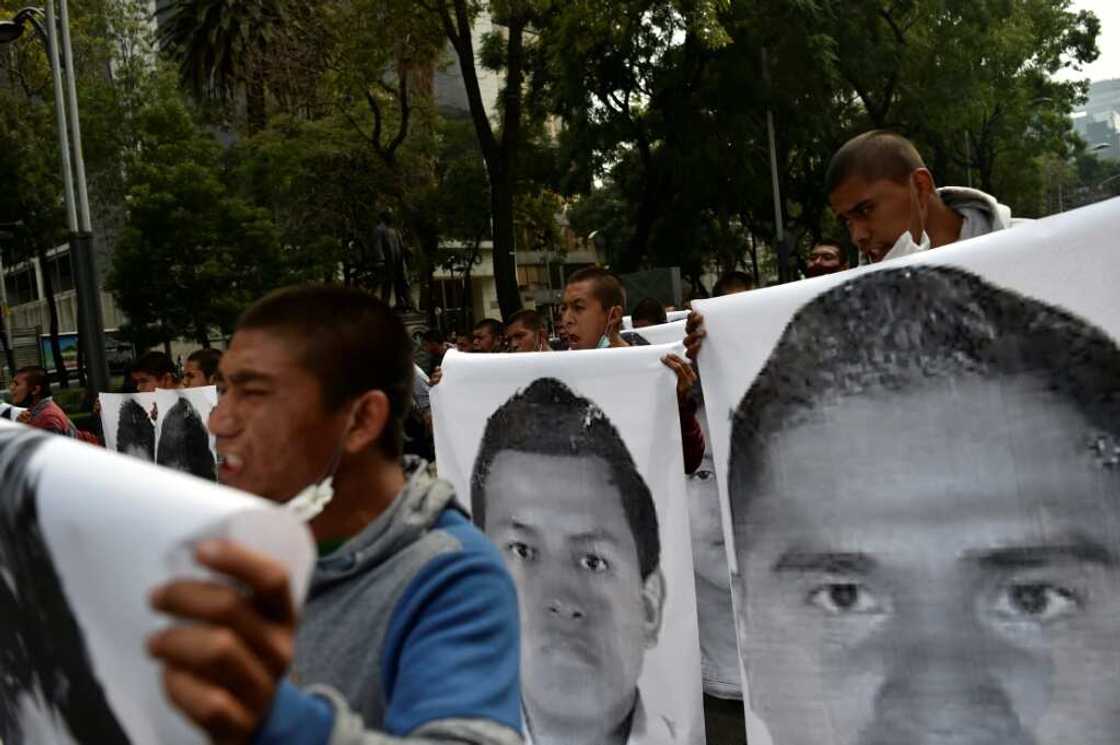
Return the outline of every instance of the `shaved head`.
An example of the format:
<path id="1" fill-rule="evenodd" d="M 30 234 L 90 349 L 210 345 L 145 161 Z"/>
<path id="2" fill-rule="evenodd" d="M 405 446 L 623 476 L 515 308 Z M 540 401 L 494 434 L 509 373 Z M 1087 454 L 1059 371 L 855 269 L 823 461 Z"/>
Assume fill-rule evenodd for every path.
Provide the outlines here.
<path id="1" fill-rule="evenodd" d="M 830 194 L 851 178 L 855 176 L 870 184 L 884 179 L 899 183 L 905 183 L 913 172 L 926 166 L 912 143 L 902 136 L 882 130 L 873 130 L 852 138 L 837 151 L 830 162 L 826 175 L 827 192 Z"/>

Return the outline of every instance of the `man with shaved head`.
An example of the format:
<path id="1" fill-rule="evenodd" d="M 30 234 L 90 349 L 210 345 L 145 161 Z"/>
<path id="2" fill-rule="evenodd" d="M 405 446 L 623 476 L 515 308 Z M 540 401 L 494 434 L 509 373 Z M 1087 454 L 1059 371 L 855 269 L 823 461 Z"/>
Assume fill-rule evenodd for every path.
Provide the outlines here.
<path id="1" fill-rule="evenodd" d="M 837 217 L 846 227 L 861 253 L 863 263 L 874 263 L 907 255 L 1011 227 L 1011 210 L 983 191 L 961 187 L 936 187 L 932 176 L 914 145 L 902 136 L 882 130 L 874 130 L 855 137 L 842 146 L 832 158 L 825 178 L 830 205 Z"/>

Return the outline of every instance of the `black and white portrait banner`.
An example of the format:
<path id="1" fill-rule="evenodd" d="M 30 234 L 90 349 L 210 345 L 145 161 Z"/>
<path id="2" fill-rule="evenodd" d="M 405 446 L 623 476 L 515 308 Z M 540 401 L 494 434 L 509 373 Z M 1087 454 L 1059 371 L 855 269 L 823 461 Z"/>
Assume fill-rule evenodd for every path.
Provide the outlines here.
<path id="1" fill-rule="evenodd" d="M 470 504 L 474 520 L 498 547 L 518 586 L 522 624 L 522 695 L 528 742 L 538 745 L 566 742 L 700 745 L 704 740 L 697 626 L 680 428 L 673 373 L 660 360 L 679 346 L 500 355 L 447 353 L 442 382 L 431 390 L 439 471 Z"/>
<path id="2" fill-rule="evenodd" d="M 879 265 L 763 290 L 697 302 L 707 330 L 700 366 L 720 492 L 747 695 L 749 741 L 754 745 L 896 745 L 901 742 L 970 745 L 1107 745 L 1120 733 L 1120 446 L 1120 200 L 1115 200 Z"/>
<path id="3" fill-rule="evenodd" d="M 216 481 L 216 452 L 214 440 L 208 429 L 209 415 L 217 403 L 217 389 L 213 386 L 188 389 L 159 389 L 152 393 L 100 394 L 102 428 L 107 448 L 211 481 Z"/>
<path id="4" fill-rule="evenodd" d="M 274 558 L 288 569 L 297 606 L 304 597 L 315 555 L 309 532 L 295 517 L 265 501 L 129 457 L 23 426 L 0 421 L 0 653 L 4 661 L 0 676 L 0 742 L 70 745 L 142 744 L 201 745 L 207 738 L 170 707 L 164 696 L 160 667 L 146 654 L 145 639 L 168 622 L 149 608 L 149 595 L 155 587 L 176 578 L 205 577 L 192 557 L 197 542 L 213 538 L 229 539 Z"/>

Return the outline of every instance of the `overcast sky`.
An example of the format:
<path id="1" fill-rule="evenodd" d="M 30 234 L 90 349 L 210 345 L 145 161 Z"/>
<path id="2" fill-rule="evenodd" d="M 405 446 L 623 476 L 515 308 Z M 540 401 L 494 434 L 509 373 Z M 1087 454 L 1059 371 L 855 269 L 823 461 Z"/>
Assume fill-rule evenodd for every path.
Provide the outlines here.
<path id="1" fill-rule="evenodd" d="M 1096 61 L 1088 65 L 1080 72 L 1067 70 L 1058 76 L 1064 79 L 1081 79 L 1088 78 L 1093 81 L 1120 78 L 1120 0 L 1072 0 L 1071 7 L 1075 10 L 1092 10 L 1101 21 L 1101 30 L 1097 40 L 1100 55 Z"/>

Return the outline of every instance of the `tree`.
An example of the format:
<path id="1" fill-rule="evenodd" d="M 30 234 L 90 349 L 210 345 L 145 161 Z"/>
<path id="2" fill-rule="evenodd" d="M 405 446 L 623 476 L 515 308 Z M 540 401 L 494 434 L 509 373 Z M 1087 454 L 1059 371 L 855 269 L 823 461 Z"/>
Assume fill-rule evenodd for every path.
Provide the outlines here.
<path id="1" fill-rule="evenodd" d="M 140 147 L 128 161 L 127 222 L 115 250 L 109 284 L 119 306 L 128 315 L 131 340 L 140 348 L 181 337 L 193 338 L 206 347 L 213 328 L 228 336 L 240 311 L 258 296 L 281 283 L 282 269 L 278 235 L 267 213 L 235 195 L 223 180 L 223 148 L 199 123 L 171 80 L 165 78 L 154 90 L 153 98 L 139 116 Z"/>
<path id="2" fill-rule="evenodd" d="M 1066 0 L 825 0 L 811 3 L 771 0 L 748 3 L 706 3 L 644 0 L 599 4 L 569 2 L 543 33 L 541 44 L 550 51 L 550 110 L 566 122 L 561 141 L 577 165 L 576 190 L 592 196 L 606 188 L 605 199 L 594 199 L 579 218 L 610 205 L 612 217 L 600 216 L 620 269 L 647 263 L 675 263 L 690 273 L 707 264 L 766 266 L 773 248 L 755 238 L 775 235 L 769 168 L 766 113 L 775 120 L 783 226 L 795 245 L 806 246 L 835 230 L 823 191 L 824 174 L 832 153 L 850 136 L 873 127 L 888 127 L 914 139 L 939 183 L 973 183 L 1010 203 L 1018 214 L 1032 214 L 1039 202 L 1044 152 L 1066 159 L 1076 148 L 1067 116 L 1084 88 L 1052 80 L 1056 70 L 1092 60 L 1099 25 L 1092 14 L 1069 12 Z"/>
<path id="3" fill-rule="evenodd" d="M 5 188 L 0 189 L 0 223 L 22 222 L 22 227 L 15 229 L 8 258 L 15 263 L 34 259 L 42 269 L 43 297 L 48 316 L 48 330 L 57 383 L 68 388 L 69 377 L 61 352 L 59 315 L 51 273 L 48 269 L 47 253 L 64 241 L 66 225 L 62 201 L 63 187 L 49 70 L 46 55 L 37 37 L 28 33 L 0 63 L 0 79 L 6 83 L 0 87 L 0 170 Z"/>
<path id="4" fill-rule="evenodd" d="M 484 3 L 467 0 L 431 0 L 425 7 L 435 13 L 456 55 L 466 91 L 471 117 L 489 178 L 492 227 L 493 263 L 499 306 L 505 318 L 521 309 L 514 254 L 516 246 L 515 205 L 520 151 L 523 145 L 523 112 L 528 55 L 526 47 L 527 33 L 535 23 L 540 24 L 550 9 L 548 0 L 507 0 Z M 482 12 L 488 12 L 502 31 L 487 37 L 486 57 L 483 62 L 504 74 L 499 129 L 492 124 L 483 99 L 476 66 L 478 60 L 473 39 L 474 23 Z"/>
<path id="5" fill-rule="evenodd" d="M 317 7 L 308 0 L 175 0 L 159 10 L 160 46 L 179 66 L 180 79 L 199 98 L 229 102 L 239 91 L 244 90 L 249 131 L 257 132 L 266 127 L 268 94 L 271 87 L 281 91 L 288 76 L 276 75 L 277 67 L 293 57 L 313 66 L 317 56 L 302 53 L 307 46 L 300 41 L 318 36 L 319 28 L 315 22 Z M 291 66 L 285 65 L 287 72 L 292 72 Z"/>

